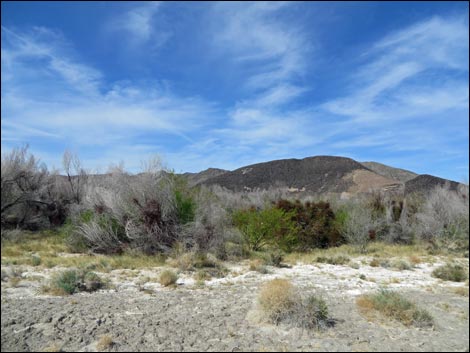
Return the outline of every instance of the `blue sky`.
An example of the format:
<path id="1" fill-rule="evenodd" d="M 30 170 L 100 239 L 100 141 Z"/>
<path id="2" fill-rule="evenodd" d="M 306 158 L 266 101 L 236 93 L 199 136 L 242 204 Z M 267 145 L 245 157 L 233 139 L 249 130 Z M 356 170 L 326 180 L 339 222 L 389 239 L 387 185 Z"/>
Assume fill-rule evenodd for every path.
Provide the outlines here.
<path id="1" fill-rule="evenodd" d="M 467 2 L 432 2 L 356 3 L 246 2 L 242 3 L 190 2 L 2 2 L 1 53 L 2 90 L 1 95 L 1 142 L 3 151 L 28 143 L 31 151 L 50 167 L 60 168 L 62 152 L 67 149 L 77 153 L 88 169 L 104 172 L 110 164 L 123 162 L 128 171 L 138 171 L 142 161 L 157 153 L 176 172 L 199 171 L 209 167 L 234 169 L 248 164 L 283 158 L 300 158 L 317 155 L 347 156 L 360 161 L 372 161 L 461 181 L 469 177 L 469 10 Z"/>

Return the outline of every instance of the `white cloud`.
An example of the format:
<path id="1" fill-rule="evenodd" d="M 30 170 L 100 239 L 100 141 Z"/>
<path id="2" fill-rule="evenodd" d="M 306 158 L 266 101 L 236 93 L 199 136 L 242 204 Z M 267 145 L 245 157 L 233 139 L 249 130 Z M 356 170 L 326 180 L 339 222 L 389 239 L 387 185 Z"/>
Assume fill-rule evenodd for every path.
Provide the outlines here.
<path id="1" fill-rule="evenodd" d="M 322 107 L 328 112 L 349 117 L 357 123 L 377 123 L 389 120 L 407 119 L 426 114 L 434 114 L 453 108 L 468 108 L 468 82 L 462 74 L 460 79 L 451 77 L 446 71 L 451 70 L 461 74 L 468 71 L 468 25 L 460 18 L 445 19 L 436 17 L 391 34 L 378 42 L 363 56 L 370 61 L 358 69 L 358 73 L 351 77 L 351 93 L 347 96 L 326 102 Z M 437 72 L 441 74 L 438 81 L 431 75 Z"/>
<path id="2" fill-rule="evenodd" d="M 139 46 L 145 44 L 149 44 L 152 49 L 160 48 L 171 36 L 171 32 L 167 29 L 163 29 L 158 25 L 157 16 L 162 5 L 162 3 L 158 1 L 150 1 L 142 5 L 137 6 L 125 12 L 110 20 L 105 26 L 105 30 L 111 33 L 119 33 L 124 34 L 127 44 L 134 46 Z"/>

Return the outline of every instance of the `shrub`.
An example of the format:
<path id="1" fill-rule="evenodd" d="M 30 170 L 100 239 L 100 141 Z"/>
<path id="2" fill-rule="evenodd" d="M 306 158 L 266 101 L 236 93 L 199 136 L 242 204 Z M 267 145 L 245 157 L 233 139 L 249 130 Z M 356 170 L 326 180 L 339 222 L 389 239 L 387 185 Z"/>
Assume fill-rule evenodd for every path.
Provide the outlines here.
<path id="1" fill-rule="evenodd" d="M 433 326 L 433 318 L 427 311 L 420 309 L 413 303 L 397 292 L 382 289 L 377 293 L 358 297 L 356 302 L 363 312 L 367 313 L 371 310 L 377 311 L 386 316 L 399 321 L 408 326 L 411 325 L 422 327 Z"/>
<path id="2" fill-rule="evenodd" d="M 192 197 L 183 194 L 183 192 L 179 190 L 176 190 L 175 193 L 177 216 L 180 224 L 185 224 L 193 221 L 195 217 L 195 213 L 196 205 Z"/>
<path id="3" fill-rule="evenodd" d="M 438 278 L 449 281 L 460 282 L 465 281 L 468 277 L 465 268 L 460 265 L 456 264 L 449 264 L 449 263 L 436 269 L 432 272 L 432 276 Z"/>
<path id="4" fill-rule="evenodd" d="M 412 270 L 412 266 L 407 261 L 401 260 L 394 260 L 396 261 L 392 262 L 392 267 L 398 270 Z"/>
<path id="5" fill-rule="evenodd" d="M 357 247 L 358 250 L 362 253 L 366 253 L 366 248 L 371 238 L 371 233 L 373 236 L 375 229 L 375 225 L 373 221 L 371 210 L 364 205 L 358 202 L 349 202 L 342 210 L 345 214 L 341 230 L 343 235 L 347 242 Z"/>
<path id="6" fill-rule="evenodd" d="M 443 186 L 438 186 L 431 192 L 426 195 L 422 206 L 416 215 L 415 231 L 421 239 L 432 242 L 437 247 L 443 247 L 447 249 L 454 250 L 468 249 L 469 229 L 469 197 L 467 185 L 460 185 L 456 190 L 452 190 L 448 184 Z"/>
<path id="7" fill-rule="evenodd" d="M 288 251 L 294 246 L 297 240 L 297 227 L 292 220 L 293 213 L 286 212 L 278 208 L 273 207 L 262 210 L 258 210 L 253 207 L 251 208 L 234 212 L 233 217 L 233 222 L 240 230 L 243 236 L 245 243 L 250 250 L 254 251 L 258 251 L 267 245 L 274 245 Z"/>
<path id="8" fill-rule="evenodd" d="M 177 274 L 174 272 L 170 270 L 165 270 L 160 274 L 159 279 L 159 283 L 164 286 L 166 287 L 175 284 L 178 278 Z"/>
<path id="9" fill-rule="evenodd" d="M 338 229 L 338 222 L 336 219 L 335 214 L 331 208 L 329 203 L 321 201 L 317 203 L 311 202 L 301 203 L 298 199 L 294 202 L 286 200 L 280 200 L 274 205 L 279 209 L 283 210 L 287 214 L 291 215 L 291 220 L 298 226 L 297 233 L 297 237 L 295 244 L 299 250 L 303 251 L 315 248 L 325 248 L 333 246 L 337 246 L 343 243 L 343 239 Z"/>
<path id="10" fill-rule="evenodd" d="M 83 277 L 83 281 L 85 290 L 90 292 L 95 291 L 101 289 L 104 285 L 102 280 L 96 273 L 92 272 L 86 272 L 84 276 Z"/>
<path id="11" fill-rule="evenodd" d="M 73 294 L 79 290 L 80 277 L 76 270 L 67 270 L 63 272 L 56 275 L 52 280 L 52 290 L 55 290 L 59 294 Z"/>
<path id="12" fill-rule="evenodd" d="M 92 272 L 73 270 L 68 270 L 55 274 L 52 278 L 49 286 L 42 288 L 44 292 L 56 295 L 63 295 L 68 294 L 70 295 L 80 291 L 95 291 L 101 288 L 105 287 L 105 285 L 101 278 L 96 274 Z"/>
<path id="13" fill-rule="evenodd" d="M 278 250 L 273 250 L 271 251 L 270 251 L 265 254 L 263 254 L 264 264 L 269 266 L 280 267 L 282 266 L 282 261 L 284 260 L 284 256 L 282 252 Z"/>
<path id="14" fill-rule="evenodd" d="M 32 263 L 32 266 L 39 266 L 41 263 L 41 258 L 39 256 L 35 255 L 33 255 L 31 259 Z"/>
<path id="15" fill-rule="evenodd" d="M 328 321 L 328 308 L 326 302 L 321 298 L 314 295 L 310 295 L 305 301 L 302 306 L 301 310 L 297 310 L 299 318 L 297 321 L 297 326 L 308 328 L 310 329 L 315 328 L 320 328 L 325 327 Z"/>

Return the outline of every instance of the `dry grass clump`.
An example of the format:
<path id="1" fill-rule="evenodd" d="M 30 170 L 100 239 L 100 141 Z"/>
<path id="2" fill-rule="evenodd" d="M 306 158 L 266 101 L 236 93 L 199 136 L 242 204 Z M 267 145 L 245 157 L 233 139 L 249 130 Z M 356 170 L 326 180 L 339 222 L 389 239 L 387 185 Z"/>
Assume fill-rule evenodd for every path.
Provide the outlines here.
<path id="1" fill-rule="evenodd" d="M 464 267 L 460 265 L 447 263 L 447 264 L 436 269 L 432 272 L 432 276 L 438 278 L 448 281 L 461 282 L 465 281 L 468 277 L 467 273 Z"/>
<path id="2" fill-rule="evenodd" d="M 387 259 L 380 259 L 375 257 L 370 261 L 369 265 L 372 267 L 380 267 L 387 268 L 391 266 L 389 260 Z"/>
<path id="3" fill-rule="evenodd" d="M 356 303 L 364 314 L 369 314 L 373 311 L 377 311 L 385 316 L 399 321 L 408 326 L 413 325 L 419 327 L 428 327 L 433 325 L 433 318 L 426 310 L 420 309 L 412 302 L 407 299 L 402 295 L 396 292 L 383 289 L 375 294 L 364 295 L 357 298 Z"/>
<path id="4" fill-rule="evenodd" d="M 422 261 L 420 257 L 415 255 L 413 255 L 409 256 L 409 262 L 413 265 L 417 265 L 421 263 Z"/>
<path id="5" fill-rule="evenodd" d="M 400 259 L 393 261 L 391 265 L 394 269 L 402 271 L 403 270 L 412 270 L 412 267 L 410 263 L 404 260 Z"/>
<path id="6" fill-rule="evenodd" d="M 250 271 L 255 271 L 263 274 L 267 274 L 268 272 L 268 270 L 261 259 L 255 259 L 250 261 L 249 268 Z"/>
<path id="7" fill-rule="evenodd" d="M 202 283 L 207 280 L 211 280 L 212 277 L 211 276 L 209 272 L 205 270 L 198 270 L 193 276 L 195 280 L 199 283 Z"/>
<path id="8" fill-rule="evenodd" d="M 337 256 L 328 257 L 324 256 L 320 256 L 316 258 L 316 262 L 321 263 L 325 263 L 333 265 L 344 265 L 349 263 L 350 262 L 350 258 L 346 256 L 342 255 L 339 255 Z"/>
<path id="9" fill-rule="evenodd" d="M 469 295 L 469 288 L 467 287 L 455 287 L 457 288 L 452 288 L 452 292 L 456 294 L 461 296 L 468 297 Z"/>
<path id="10" fill-rule="evenodd" d="M 62 346 L 56 343 L 53 344 L 48 346 L 42 349 L 42 352 L 61 352 L 62 350 Z"/>
<path id="11" fill-rule="evenodd" d="M 259 303 L 263 311 L 267 316 L 271 322 L 277 324 L 291 314 L 292 311 L 296 304 L 300 299 L 294 287 L 291 282 L 285 279 L 274 279 L 263 286 L 259 295 Z"/>
<path id="12" fill-rule="evenodd" d="M 227 269 L 222 266 L 222 265 L 213 255 L 205 253 L 187 252 L 188 253 L 177 254 L 172 258 L 168 259 L 167 262 L 169 265 L 177 268 L 182 271 L 195 271 L 203 269 L 212 277 L 224 277 L 227 273 Z"/>
<path id="13" fill-rule="evenodd" d="M 160 274 L 159 279 L 159 283 L 164 286 L 166 287 L 175 284 L 178 278 L 178 275 L 173 271 L 169 270 L 165 270 Z"/>
<path id="14" fill-rule="evenodd" d="M 324 300 L 318 297 L 313 295 L 303 298 L 295 287 L 287 279 L 274 279 L 263 286 L 260 292 L 258 300 L 261 309 L 263 313 L 270 322 L 276 324 L 285 323 L 289 325 L 311 329 L 312 328 L 322 328 L 327 325 L 328 317 L 328 309 Z"/>
<path id="15" fill-rule="evenodd" d="M 99 351 L 103 351 L 110 348 L 114 345 L 114 342 L 111 336 L 107 335 L 103 335 L 99 340 L 96 345 L 97 350 Z"/>

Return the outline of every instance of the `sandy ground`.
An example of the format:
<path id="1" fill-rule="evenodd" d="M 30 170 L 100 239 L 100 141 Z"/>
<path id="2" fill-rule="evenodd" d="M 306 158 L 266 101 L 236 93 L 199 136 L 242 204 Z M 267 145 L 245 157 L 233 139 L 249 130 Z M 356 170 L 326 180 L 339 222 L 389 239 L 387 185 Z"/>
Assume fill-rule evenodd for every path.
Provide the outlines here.
<path id="1" fill-rule="evenodd" d="M 1 351 L 95 351 L 99 349 L 98 341 L 105 335 L 111 338 L 112 344 L 104 349 L 111 351 L 469 351 L 469 299 L 452 291 L 467 284 L 444 281 L 431 277 L 432 270 L 444 263 L 438 259 L 433 263 L 421 263 L 411 270 L 400 271 L 362 265 L 370 259 L 355 259 L 358 269 L 348 265 L 298 264 L 289 268 L 268 267 L 270 273 L 264 274 L 248 270 L 248 263 L 226 264 L 231 272 L 227 277 L 208 281 L 202 286 L 197 284 L 189 273 L 181 273 L 176 288 L 163 288 L 156 280 L 163 268 L 140 270 L 115 270 L 101 276 L 109 278 L 114 288 L 93 293 L 80 293 L 72 296 L 58 297 L 40 294 L 39 289 L 57 269 L 41 269 L 23 266 L 22 280 L 14 287 L 6 278 L 2 283 L 1 326 Z M 257 297 L 261 285 L 272 278 L 288 278 L 306 294 L 313 293 L 321 295 L 327 302 L 334 326 L 320 331 L 270 325 L 259 321 L 256 314 Z M 354 301 L 358 295 L 377 290 L 380 286 L 399 291 L 431 313 L 435 320 L 435 327 L 423 329 L 406 326 L 379 316 L 371 319 L 365 318 L 358 310 Z M 13 267 L 1 266 L 5 273 L 12 271 Z M 469 259 L 463 260 L 467 268 Z"/>

